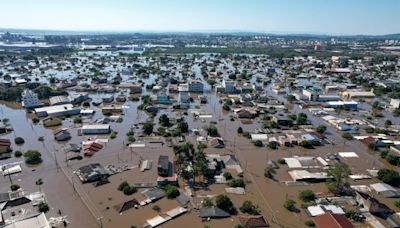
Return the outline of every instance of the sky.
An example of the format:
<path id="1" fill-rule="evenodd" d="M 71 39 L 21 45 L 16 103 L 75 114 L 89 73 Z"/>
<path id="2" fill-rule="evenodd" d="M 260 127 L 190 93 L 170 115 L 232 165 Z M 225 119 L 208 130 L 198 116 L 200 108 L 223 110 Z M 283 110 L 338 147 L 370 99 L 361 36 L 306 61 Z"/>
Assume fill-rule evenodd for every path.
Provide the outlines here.
<path id="1" fill-rule="evenodd" d="M 400 1 L 396 0 L 0 0 L 0 28 L 38 29 L 55 30 L 90 31 L 111 31 L 132 32 L 136 31 L 171 32 L 239 32 L 302 33 L 345 35 L 354 35 L 359 34 L 372 35 L 400 33 Z"/>

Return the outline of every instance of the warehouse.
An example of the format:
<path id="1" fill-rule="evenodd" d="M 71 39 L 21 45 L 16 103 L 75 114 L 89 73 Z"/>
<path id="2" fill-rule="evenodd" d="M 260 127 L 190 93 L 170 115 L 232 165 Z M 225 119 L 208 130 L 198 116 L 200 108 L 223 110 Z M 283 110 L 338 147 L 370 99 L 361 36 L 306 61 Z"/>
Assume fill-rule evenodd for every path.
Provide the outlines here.
<path id="1" fill-rule="evenodd" d="M 80 113 L 80 109 L 78 108 L 74 108 L 72 104 L 67 104 L 63 105 L 60 105 L 52 106 L 37 108 L 35 110 L 36 115 L 39 117 L 51 116 L 55 117 L 69 115 L 76 115 Z"/>
<path id="2" fill-rule="evenodd" d="M 111 132 L 111 128 L 110 125 L 106 124 L 97 124 L 93 125 L 86 125 L 82 126 L 81 131 L 82 134 L 109 134 Z"/>

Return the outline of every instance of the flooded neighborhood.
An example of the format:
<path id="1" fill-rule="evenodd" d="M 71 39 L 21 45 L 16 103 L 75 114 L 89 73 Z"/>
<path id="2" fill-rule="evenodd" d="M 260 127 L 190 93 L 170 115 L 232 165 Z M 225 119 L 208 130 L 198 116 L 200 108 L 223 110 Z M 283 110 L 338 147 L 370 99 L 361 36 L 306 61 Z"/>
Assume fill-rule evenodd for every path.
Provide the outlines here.
<path id="1" fill-rule="evenodd" d="M 400 38 L 399 34 L 370 36 L 282 35 L 254 33 L 85 33 L 26 31 L 0 29 L 0 177 L 0 228 L 40 228 L 73 227 L 82 228 L 187 227 L 221 228 L 290 227 L 348 228 L 355 227 L 400 227 L 400 57 Z"/>

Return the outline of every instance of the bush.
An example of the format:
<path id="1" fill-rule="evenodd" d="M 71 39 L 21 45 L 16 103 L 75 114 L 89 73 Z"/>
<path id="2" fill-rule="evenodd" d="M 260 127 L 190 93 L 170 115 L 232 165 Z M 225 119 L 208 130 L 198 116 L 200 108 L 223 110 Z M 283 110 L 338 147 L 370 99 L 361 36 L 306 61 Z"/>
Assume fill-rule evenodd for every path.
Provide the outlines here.
<path id="1" fill-rule="evenodd" d="M 251 201 L 246 200 L 246 202 L 245 200 L 240 208 L 239 208 L 242 213 L 255 214 L 256 210 L 256 208 Z"/>
<path id="2" fill-rule="evenodd" d="M 271 167 L 266 167 L 264 171 L 264 176 L 267 178 L 272 179 L 275 173 L 276 173 L 274 169 Z"/>
<path id="3" fill-rule="evenodd" d="M 110 135 L 111 140 L 112 139 L 115 139 L 117 137 L 118 133 L 119 132 L 113 131 Z"/>
<path id="4" fill-rule="evenodd" d="M 308 220 L 304 222 L 305 225 L 309 227 L 315 227 L 315 223 L 311 220 Z"/>
<path id="5" fill-rule="evenodd" d="M 398 185 L 400 181 L 400 178 L 399 173 L 393 170 L 388 169 L 384 168 L 385 169 L 381 169 L 378 171 L 378 175 L 377 178 L 381 180 L 385 183 L 395 186 L 399 186 Z"/>
<path id="6" fill-rule="evenodd" d="M 44 141 L 44 137 L 42 136 L 41 135 L 38 139 L 38 141 L 43 142 Z"/>
<path id="7" fill-rule="evenodd" d="M 312 149 L 313 147 L 312 143 L 310 141 L 306 140 L 305 140 L 301 142 L 300 141 L 300 146 L 301 146 L 307 149 Z"/>
<path id="8" fill-rule="evenodd" d="M 256 140 L 254 143 L 254 145 L 258 147 L 262 147 L 263 146 L 263 142 L 259 140 Z"/>
<path id="9" fill-rule="evenodd" d="M 286 162 L 285 159 L 281 158 L 277 160 L 278 163 L 283 165 L 287 163 Z"/>
<path id="10" fill-rule="evenodd" d="M 351 220 L 355 222 L 363 222 L 365 219 L 365 217 L 359 212 L 352 210 L 346 210 L 345 212 L 345 216 Z"/>
<path id="11" fill-rule="evenodd" d="M 20 187 L 18 184 L 12 184 L 10 187 L 11 191 L 16 191 L 21 188 Z"/>
<path id="12" fill-rule="evenodd" d="M 28 164 L 38 164 L 42 162 L 41 155 L 41 153 L 39 151 L 35 150 L 29 150 L 24 153 L 25 161 Z"/>
<path id="13" fill-rule="evenodd" d="M 157 205 L 155 205 L 151 208 L 155 211 L 160 212 L 161 210 L 161 208 Z"/>
<path id="14" fill-rule="evenodd" d="M 399 158 L 393 154 L 392 153 L 388 153 L 385 158 L 387 162 L 388 162 L 393 165 L 397 165 L 398 163 Z"/>
<path id="15" fill-rule="evenodd" d="M 394 205 L 398 208 L 400 208 L 400 200 L 396 200 L 394 203 Z"/>
<path id="16" fill-rule="evenodd" d="M 35 116 L 32 120 L 33 123 L 36 124 L 40 122 L 40 120 L 36 117 Z"/>
<path id="17" fill-rule="evenodd" d="M 378 149 L 375 143 L 369 143 L 368 145 L 368 149 L 371 151 L 377 151 Z"/>
<path id="18" fill-rule="evenodd" d="M 137 189 L 135 187 L 131 186 L 127 185 L 129 186 L 125 186 L 123 189 L 123 193 L 126 195 L 131 195 L 137 192 Z"/>
<path id="19" fill-rule="evenodd" d="M 344 133 L 342 134 L 342 138 L 343 138 L 347 140 L 353 140 L 354 138 L 352 134 L 348 133 Z"/>
<path id="20" fill-rule="evenodd" d="M 14 156 L 18 158 L 22 156 L 24 154 L 22 152 L 17 150 L 17 151 L 14 152 Z"/>
<path id="21" fill-rule="evenodd" d="M 203 200 L 202 205 L 202 207 L 207 208 L 209 208 L 213 206 L 213 203 L 211 198 L 207 197 L 206 196 Z"/>
<path id="22" fill-rule="evenodd" d="M 238 127 L 237 132 L 239 134 L 243 134 L 243 128 L 242 127 Z"/>
<path id="23" fill-rule="evenodd" d="M 299 193 L 299 197 L 303 202 L 307 202 L 314 201 L 315 199 L 315 195 L 313 191 L 311 190 L 304 190 Z"/>
<path id="24" fill-rule="evenodd" d="M 129 188 L 129 186 L 128 182 L 124 181 L 120 183 L 117 189 L 119 191 L 123 191 L 126 186 L 128 186 Z"/>
<path id="25" fill-rule="evenodd" d="M 223 176 L 224 176 L 226 180 L 231 180 L 233 178 L 231 173 L 229 172 L 224 172 Z"/>
<path id="26" fill-rule="evenodd" d="M 283 206 L 284 208 L 290 211 L 293 211 L 295 207 L 296 202 L 295 201 L 291 199 L 287 199 L 284 203 Z"/>
<path id="27" fill-rule="evenodd" d="M 24 140 L 22 137 L 16 137 L 14 140 L 14 141 L 16 145 L 20 145 L 24 144 L 25 141 Z"/>
<path id="28" fill-rule="evenodd" d="M 81 124 L 82 122 L 82 120 L 80 116 L 76 116 L 78 117 L 75 117 L 73 121 L 75 125 L 76 124 Z"/>
<path id="29" fill-rule="evenodd" d="M 236 210 L 235 209 L 233 204 L 228 196 L 224 195 L 221 194 L 216 197 L 216 206 L 221 209 L 231 214 L 234 214 Z"/>
<path id="30" fill-rule="evenodd" d="M 167 197 L 170 199 L 176 198 L 176 197 L 180 195 L 180 193 L 178 189 L 176 188 L 178 187 L 172 186 L 167 186 L 165 189 Z"/>
<path id="31" fill-rule="evenodd" d="M 38 212 L 42 212 L 45 213 L 49 211 L 49 207 L 47 203 L 43 202 L 41 202 L 38 206 Z"/>
<path id="32" fill-rule="evenodd" d="M 244 181 L 242 180 L 244 179 L 231 179 L 228 183 L 228 185 L 231 187 L 235 187 L 233 188 L 238 187 L 244 187 L 245 185 Z"/>
<path id="33" fill-rule="evenodd" d="M 316 130 L 317 132 L 322 134 L 326 131 L 327 127 L 323 125 L 319 125 Z"/>

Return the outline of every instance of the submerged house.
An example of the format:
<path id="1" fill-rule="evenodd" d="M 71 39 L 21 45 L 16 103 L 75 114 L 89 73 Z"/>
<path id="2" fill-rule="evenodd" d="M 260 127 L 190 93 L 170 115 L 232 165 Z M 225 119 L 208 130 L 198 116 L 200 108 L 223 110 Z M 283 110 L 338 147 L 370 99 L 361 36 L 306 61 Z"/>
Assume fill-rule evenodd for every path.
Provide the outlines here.
<path id="1" fill-rule="evenodd" d="M 390 215 L 394 212 L 387 206 L 368 194 L 357 191 L 356 192 L 356 201 L 372 214 L 385 219 Z"/>

